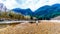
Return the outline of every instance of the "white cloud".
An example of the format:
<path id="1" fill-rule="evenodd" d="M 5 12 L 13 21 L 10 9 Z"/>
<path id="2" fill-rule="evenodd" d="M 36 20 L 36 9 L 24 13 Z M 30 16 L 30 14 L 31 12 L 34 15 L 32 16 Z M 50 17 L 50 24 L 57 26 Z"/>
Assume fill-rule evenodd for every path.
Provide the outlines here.
<path id="1" fill-rule="evenodd" d="M 51 5 L 56 3 L 60 3 L 60 0 L 19 0 L 19 3 L 18 0 L 0 0 L 0 3 L 4 3 L 4 6 L 5 4 L 7 8 L 10 9 L 16 8 L 19 7 L 24 9 L 29 8 L 33 11 L 34 11 L 40 7 L 46 5 Z"/>
<path id="2" fill-rule="evenodd" d="M 60 3 L 60 0 L 41 0 L 39 1 L 38 2 L 38 3 L 34 5 L 34 9 L 31 7 L 32 10 L 35 10 L 45 5 L 52 5 L 58 3 Z"/>

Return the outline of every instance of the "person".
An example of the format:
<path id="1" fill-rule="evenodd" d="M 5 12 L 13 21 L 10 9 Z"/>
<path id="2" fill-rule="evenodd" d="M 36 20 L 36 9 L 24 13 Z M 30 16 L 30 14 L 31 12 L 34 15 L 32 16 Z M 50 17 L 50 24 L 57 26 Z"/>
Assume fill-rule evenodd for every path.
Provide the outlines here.
<path id="1" fill-rule="evenodd" d="M 38 25 L 38 20 L 36 20 L 36 25 Z"/>

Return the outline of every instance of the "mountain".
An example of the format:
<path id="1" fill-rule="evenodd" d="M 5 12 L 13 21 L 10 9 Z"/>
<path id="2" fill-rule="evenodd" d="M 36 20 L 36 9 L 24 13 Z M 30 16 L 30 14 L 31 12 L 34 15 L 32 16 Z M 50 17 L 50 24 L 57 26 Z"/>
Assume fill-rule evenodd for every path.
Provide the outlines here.
<path id="1" fill-rule="evenodd" d="M 18 13 L 21 13 L 23 15 L 29 15 L 37 18 L 38 19 L 43 20 L 47 19 L 45 20 L 50 20 L 52 18 L 56 17 L 60 15 L 60 4 L 55 4 L 51 6 L 47 5 L 43 6 L 39 8 L 34 12 L 33 12 L 28 8 L 29 9 L 25 9 L 15 8 L 11 10 Z"/>
<path id="2" fill-rule="evenodd" d="M 23 15 L 31 15 L 32 17 L 33 12 L 28 8 L 29 9 L 24 9 L 16 8 L 11 10 L 17 13 L 21 13 Z"/>
<path id="3" fill-rule="evenodd" d="M 33 13 L 36 13 L 34 14 L 38 16 L 41 15 L 41 16 L 46 14 L 47 13 L 49 12 L 47 10 L 51 7 L 47 5 L 39 8 Z"/>
<path id="4" fill-rule="evenodd" d="M 34 13 L 37 14 L 35 13 L 42 12 L 40 14 L 41 16 L 41 14 L 46 12 L 46 10 L 48 10 L 50 6 L 46 5 L 46 6 L 41 7 L 37 9 Z"/>
<path id="5" fill-rule="evenodd" d="M 7 10 L 6 5 L 5 7 L 3 3 L 0 3 L 0 11 L 6 11 Z"/>
<path id="6" fill-rule="evenodd" d="M 39 19 L 44 19 L 42 20 L 48 19 L 48 20 L 55 17 L 60 15 L 60 4 L 55 4 L 51 6 L 48 6 L 48 5 L 38 8 L 35 12 L 35 17 L 37 17 Z"/>

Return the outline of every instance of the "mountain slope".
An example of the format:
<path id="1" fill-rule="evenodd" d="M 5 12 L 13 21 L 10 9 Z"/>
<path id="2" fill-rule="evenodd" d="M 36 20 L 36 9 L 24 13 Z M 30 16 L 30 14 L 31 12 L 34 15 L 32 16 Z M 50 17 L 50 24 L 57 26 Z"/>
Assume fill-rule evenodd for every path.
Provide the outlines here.
<path id="1" fill-rule="evenodd" d="M 32 15 L 34 13 L 28 8 L 29 9 L 24 9 L 16 8 L 11 10 L 18 13 L 21 13 L 23 15 Z"/>
<path id="2" fill-rule="evenodd" d="M 56 17 L 60 15 L 60 4 L 55 4 L 51 6 L 47 5 L 43 6 L 39 8 L 34 12 L 33 12 L 28 8 L 29 9 L 25 9 L 15 8 L 11 10 L 18 13 L 22 13 L 21 14 L 26 16 L 28 15 L 31 16 L 38 18 L 37 19 L 43 20 L 47 19 L 45 20 L 50 20 L 52 18 Z"/>
<path id="3" fill-rule="evenodd" d="M 40 8 L 35 11 L 35 17 L 36 17 L 39 19 L 44 19 L 42 20 L 49 19 L 50 19 L 60 15 L 60 4 L 55 4 L 51 6 L 44 6 Z M 43 7 L 44 7 L 44 8 L 43 9 Z M 37 15 L 38 16 L 36 16 L 36 15 Z"/>

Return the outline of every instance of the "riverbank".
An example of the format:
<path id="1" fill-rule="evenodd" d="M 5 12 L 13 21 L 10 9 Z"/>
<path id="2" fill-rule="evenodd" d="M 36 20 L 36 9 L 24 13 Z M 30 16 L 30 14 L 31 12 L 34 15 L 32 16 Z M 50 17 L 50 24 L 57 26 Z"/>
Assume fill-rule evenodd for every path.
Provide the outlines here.
<path id="1" fill-rule="evenodd" d="M 55 23 L 47 21 L 40 21 L 37 26 L 36 23 L 31 23 L 33 24 L 30 23 L 26 23 L 16 24 L 12 25 L 14 24 L 11 25 L 8 25 L 7 27 L 0 29 L 0 34 L 59 34 L 60 32 L 60 23 L 55 22 Z"/>

